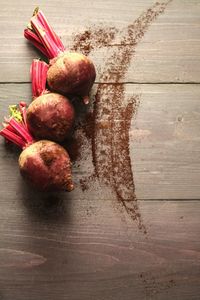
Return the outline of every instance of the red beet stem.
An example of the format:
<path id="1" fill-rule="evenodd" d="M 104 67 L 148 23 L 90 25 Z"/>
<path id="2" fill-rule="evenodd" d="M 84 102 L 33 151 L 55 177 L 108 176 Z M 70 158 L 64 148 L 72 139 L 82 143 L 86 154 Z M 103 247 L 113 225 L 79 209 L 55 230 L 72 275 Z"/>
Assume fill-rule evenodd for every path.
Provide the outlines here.
<path id="1" fill-rule="evenodd" d="M 29 134 L 28 130 L 25 129 L 23 125 L 24 124 L 22 124 L 18 122 L 13 118 L 11 117 L 7 122 L 13 127 L 18 134 L 20 136 L 21 136 L 26 143 L 26 144 L 30 144 L 33 143 L 33 139 L 31 135 Z"/>
<path id="2" fill-rule="evenodd" d="M 19 107 L 19 111 L 16 112 L 17 113 L 17 117 L 19 117 L 19 112 L 21 113 L 21 120 L 19 121 L 16 120 L 15 117 L 11 116 L 9 119 L 5 118 L 5 123 L 2 124 L 4 128 L 0 131 L 0 135 L 4 137 L 8 140 L 19 146 L 19 147 L 23 149 L 27 147 L 29 145 L 35 142 L 33 138 L 29 132 L 26 121 L 26 105 L 24 102 L 20 102 Z"/>
<path id="3" fill-rule="evenodd" d="M 46 18 L 43 13 L 38 9 L 40 8 L 36 8 L 30 21 L 31 27 L 32 28 L 25 29 L 24 34 L 25 38 L 26 38 L 32 42 L 36 48 L 37 48 L 50 59 L 57 57 L 60 53 L 65 51 L 65 48 L 59 37 L 56 34 L 52 28 L 49 24 Z"/>
<path id="4" fill-rule="evenodd" d="M 42 44 L 40 40 L 34 32 L 29 28 L 28 28 L 24 30 L 24 37 L 28 40 L 40 51 L 47 57 L 48 57 L 48 53 L 46 49 Z"/>
<path id="5" fill-rule="evenodd" d="M 19 105 L 19 109 L 21 113 L 22 117 L 22 120 L 25 128 L 28 132 L 27 119 L 26 114 L 27 110 L 26 109 L 27 106 L 25 102 L 21 101 Z"/>
<path id="6" fill-rule="evenodd" d="M 0 131 L 0 135 L 6 138 L 6 140 L 8 140 L 12 142 L 18 146 L 22 149 L 24 149 L 26 146 L 26 144 L 24 140 L 19 136 L 10 130 L 9 126 L 5 128 L 4 128 Z"/>
<path id="7" fill-rule="evenodd" d="M 65 51 L 65 48 L 62 42 L 55 32 L 54 31 L 48 22 L 45 16 L 44 17 L 44 13 L 40 10 L 38 9 L 40 8 L 36 8 L 34 12 L 35 15 L 37 15 L 38 19 L 43 25 L 46 30 L 47 30 L 52 39 L 59 48 L 61 51 Z"/>
<path id="8" fill-rule="evenodd" d="M 16 134 L 16 132 L 14 128 L 10 125 L 4 122 L 2 123 L 3 127 L 12 132 Z"/>
<path id="9" fill-rule="evenodd" d="M 32 62 L 30 71 L 32 84 L 32 92 L 33 98 L 37 98 L 38 97 L 44 93 L 46 89 L 46 82 L 48 67 L 48 65 L 44 62 L 37 59 L 36 59 Z"/>

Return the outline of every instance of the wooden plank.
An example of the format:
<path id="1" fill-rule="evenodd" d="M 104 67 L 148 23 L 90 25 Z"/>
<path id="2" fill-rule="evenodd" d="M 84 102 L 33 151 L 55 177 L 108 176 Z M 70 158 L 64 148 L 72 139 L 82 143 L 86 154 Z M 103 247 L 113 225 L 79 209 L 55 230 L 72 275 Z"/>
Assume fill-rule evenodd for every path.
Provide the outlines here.
<path id="1" fill-rule="evenodd" d="M 112 201 L 94 201 L 90 207 L 87 201 L 70 201 L 66 199 L 38 199 L 34 202 L 28 199 L 18 197 L 13 193 L 12 201 L 1 200 L 0 222 L 0 294 L 2 300 L 70 299 L 100 299 L 123 299 L 130 300 L 135 299 L 178 300 L 199 299 L 200 257 L 199 246 L 200 223 L 199 218 L 200 201 L 141 201 L 140 206 L 142 215 L 148 231 L 146 235 L 136 229 L 134 223 L 119 211 L 113 209 Z"/>
<path id="2" fill-rule="evenodd" d="M 200 147 L 199 131 L 200 125 L 199 117 L 200 113 L 199 97 L 200 95 L 200 85 L 125 85 L 125 106 L 134 94 L 138 96 L 140 100 L 137 116 L 132 121 L 129 134 L 130 138 L 130 155 L 132 163 L 135 187 L 138 199 L 199 199 L 200 191 L 199 183 L 200 169 L 199 151 Z M 80 180 L 90 178 L 93 173 L 91 141 L 90 143 L 83 134 L 80 141 L 82 144 L 81 152 L 82 156 L 78 158 L 73 168 L 74 178 L 76 188 L 71 197 L 74 199 L 113 199 L 114 195 L 111 188 L 105 186 L 104 179 L 101 183 L 92 179 L 87 183 L 90 187 L 88 191 L 82 191 L 81 188 Z M 10 197 L 14 191 L 18 191 L 21 196 L 23 195 L 23 189 L 21 190 L 22 179 L 18 173 L 17 164 L 17 160 L 18 154 L 12 149 L 6 149 L 1 139 L 0 150 L 0 157 L 1 161 L 0 168 L 1 176 L 0 189 L 5 198 L 11 201 Z M 8 85 L 0 85 L 0 92 L 1 96 L 0 105 L 0 120 L 7 114 L 7 106 L 21 100 L 30 99 L 30 84 L 14 85 L 10 84 Z M 97 152 L 99 152 L 106 146 L 100 143 L 99 136 L 98 130 L 96 134 Z M 103 124 L 106 120 L 106 115 L 100 120 L 96 120 L 96 124 Z M 111 162 L 107 151 L 101 158 L 108 158 L 107 164 Z M 112 98 L 112 92 L 108 92 L 109 97 Z M 109 151 L 109 143 L 106 150 Z M 121 120 L 116 120 L 116 123 Z"/>
<path id="3" fill-rule="evenodd" d="M 0 300 L 49 300 L 128 299 L 178 300 L 199 299 L 200 289 L 199 215 L 200 195 L 199 180 L 200 176 L 199 144 L 200 84 L 131 84 L 115 85 L 108 82 L 136 82 L 140 83 L 199 82 L 200 74 L 200 6 L 198 0 L 173 0 L 165 7 L 166 0 L 156 4 L 154 0 L 128 0 L 124 2 L 111 0 L 105 2 L 86 0 L 83 4 L 78 1 L 48 1 L 40 0 L 39 4 L 68 48 L 88 53 L 88 44 L 98 72 L 97 80 L 108 84 L 96 84 L 91 95 L 96 102 L 88 108 L 87 127 L 83 121 L 84 113 L 78 117 L 83 125 L 75 130 L 75 142 L 71 146 L 71 153 L 81 150 L 73 165 L 73 175 L 76 188 L 72 193 L 39 193 L 24 183 L 18 171 L 17 159 L 20 152 L 0 141 L 0 179 L 1 198 L 0 221 Z M 0 15 L 1 34 L 0 67 L 0 121 L 7 112 L 7 106 L 22 100 L 31 100 L 29 79 L 30 60 L 39 54 L 24 40 L 22 33 L 35 5 L 34 1 L 2 1 Z M 87 34 L 82 35 L 86 29 L 93 36 L 87 40 Z M 79 37 L 86 37 L 81 47 L 78 41 Z"/>
<path id="4" fill-rule="evenodd" d="M 133 82 L 199 82 L 200 74 L 200 8 L 198 0 L 185 1 L 179 0 L 174 0 L 168 4 L 163 14 L 158 14 L 155 18 L 151 16 L 156 10 L 159 11 L 160 7 L 155 8 L 155 1 L 151 0 L 126 0 L 121 6 L 121 1 L 110 0 L 105 3 L 99 0 L 95 1 L 95 5 L 92 0 L 85 0 L 83 5 L 78 1 L 59 1 L 59 6 L 57 1 L 48 1 L 48 6 L 44 0 L 39 0 L 39 4 L 58 33 L 62 38 L 65 45 L 69 48 L 73 48 L 74 44 L 74 36 L 87 30 L 93 32 L 92 44 L 94 48 L 91 53 L 91 57 L 95 62 L 98 72 L 97 81 L 114 81 L 110 79 L 102 79 L 100 75 L 105 72 L 105 68 L 111 60 L 111 55 L 119 52 L 121 48 L 120 43 L 124 37 L 124 44 L 131 54 L 132 58 L 127 65 L 126 75 L 120 81 Z M 1 44 L 0 59 L 0 70 L 3 70 L 0 75 L 0 82 L 12 82 L 29 81 L 29 67 L 32 59 L 38 56 L 34 49 L 23 39 L 23 30 L 29 19 L 36 3 L 32 0 L 8 1 L 3 0 L 1 4 L 0 19 L 1 31 L 0 40 Z M 100 35 L 99 29 L 104 29 L 109 36 L 109 27 L 115 28 L 114 33 L 117 29 L 114 39 L 107 39 L 105 33 Z M 127 37 L 127 29 L 129 25 L 135 23 L 131 30 L 133 39 Z M 99 42 L 95 41 L 99 35 Z M 168 0 L 162 0 L 163 4 Z M 135 46 L 127 46 L 128 43 Z M 143 13 L 143 20 L 140 19 Z M 134 23 L 138 19 L 139 21 Z"/>
<path id="5" fill-rule="evenodd" d="M 199 186 L 200 164 L 200 159 L 199 145 L 200 141 L 199 134 L 200 123 L 199 119 L 200 113 L 200 102 L 199 104 L 200 89 L 200 85 L 143 85 L 135 88 L 140 93 L 141 91 L 141 100 L 135 122 L 133 122 L 130 136 L 131 153 L 133 160 L 134 177 L 136 188 L 136 193 L 139 198 L 146 199 L 150 198 L 155 199 L 162 199 L 166 198 L 175 199 L 187 199 L 189 195 L 192 199 L 199 198 L 200 193 Z M 129 85 L 129 91 L 136 91 Z"/>

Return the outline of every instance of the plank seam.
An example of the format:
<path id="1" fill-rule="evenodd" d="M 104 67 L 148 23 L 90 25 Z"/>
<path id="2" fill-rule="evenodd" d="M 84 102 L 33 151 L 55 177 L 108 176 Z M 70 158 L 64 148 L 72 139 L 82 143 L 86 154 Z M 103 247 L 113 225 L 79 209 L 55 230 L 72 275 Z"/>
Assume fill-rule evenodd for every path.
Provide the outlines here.
<path id="1" fill-rule="evenodd" d="M 132 81 L 134 82 L 129 81 L 127 82 L 118 82 L 120 83 L 112 82 L 96 82 L 93 84 L 110 84 L 114 85 L 125 84 L 145 85 L 168 85 L 172 84 L 177 85 L 193 85 L 191 84 L 199 85 L 200 83 L 200 81 L 198 82 L 193 81 L 189 82 L 142 82 Z M 6 82 L 1 81 L 3 82 L 0 82 L 0 85 L 13 84 L 31 84 L 31 82 L 29 81 L 24 81 L 20 82 L 16 81 L 10 82 L 4 81 Z"/>

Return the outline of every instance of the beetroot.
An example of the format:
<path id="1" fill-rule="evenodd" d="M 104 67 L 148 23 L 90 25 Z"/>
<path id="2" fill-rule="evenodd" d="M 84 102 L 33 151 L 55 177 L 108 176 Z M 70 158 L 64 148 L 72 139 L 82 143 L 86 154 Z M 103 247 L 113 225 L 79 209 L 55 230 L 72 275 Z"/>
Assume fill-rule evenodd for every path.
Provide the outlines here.
<path id="1" fill-rule="evenodd" d="M 51 89 L 62 94 L 71 95 L 75 95 L 83 97 L 84 102 L 87 103 L 89 100 L 88 95 L 93 84 L 95 79 L 95 71 L 93 63 L 85 56 L 81 54 L 73 52 L 65 52 L 60 55 L 54 60 L 50 62 L 50 67 L 48 71 L 47 78 L 48 84 Z"/>
<path id="2" fill-rule="evenodd" d="M 66 95 L 71 95 L 81 97 L 86 104 L 90 101 L 88 96 L 91 88 L 94 82 L 96 77 L 96 73 L 94 65 L 91 60 L 82 54 L 71 52 L 66 51 L 66 50 L 60 39 L 53 30 L 43 14 L 37 7 L 34 12 L 33 16 L 30 21 L 28 28 L 24 32 L 24 36 L 34 44 L 50 61 L 50 65 L 47 76 L 47 80 L 49 87 L 54 91 Z"/>
<path id="3" fill-rule="evenodd" d="M 34 60 L 31 66 L 31 76 L 32 84 L 33 102 L 29 106 L 27 110 L 27 122 L 29 129 L 33 135 L 37 138 L 42 138 L 49 139 L 55 141 L 62 141 L 66 138 L 70 131 L 74 122 L 75 115 L 73 107 L 68 98 L 56 93 L 51 93 L 45 89 L 48 66 L 44 61 Z"/>
<path id="4" fill-rule="evenodd" d="M 55 190 L 60 189 L 70 191 L 74 188 L 73 187 L 71 176 L 71 164 L 69 156 L 65 149 L 59 145 L 57 143 L 45 140 L 41 140 L 32 144 L 23 150 L 19 158 L 19 165 L 22 176 L 29 180 L 33 185 L 38 187 L 43 190 Z"/>
<path id="5" fill-rule="evenodd" d="M 12 115 L 9 119 L 5 119 L 5 123 L 3 123 L 4 128 L 0 131 L 0 135 L 4 136 L 8 140 L 14 143 L 23 149 L 23 150 L 19 158 L 19 166 L 22 176 L 35 186 L 41 190 L 62 190 L 71 191 L 73 187 L 71 172 L 71 164 L 69 156 L 66 150 L 62 147 L 54 142 L 46 140 L 43 140 L 35 142 L 28 129 L 26 121 L 26 108 L 24 102 L 19 104 L 20 112 L 16 107 L 12 106 L 11 109 Z"/>

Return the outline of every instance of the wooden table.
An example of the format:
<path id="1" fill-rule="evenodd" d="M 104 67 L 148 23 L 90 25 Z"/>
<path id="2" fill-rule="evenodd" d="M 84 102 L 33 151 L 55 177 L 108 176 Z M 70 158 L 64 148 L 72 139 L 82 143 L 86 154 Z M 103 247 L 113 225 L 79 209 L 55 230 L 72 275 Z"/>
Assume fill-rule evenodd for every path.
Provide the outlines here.
<path id="1" fill-rule="evenodd" d="M 88 110 L 96 110 L 92 120 L 87 119 L 92 135 L 80 128 L 75 131 L 75 139 L 79 141 L 81 152 L 74 162 L 73 171 L 76 188 L 73 192 L 65 194 L 42 194 L 25 185 L 19 173 L 17 162 L 19 152 L 11 147 L 6 147 L 2 139 L 0 145 L 1 200 L 0 205 L 0 300 L 112 300 L 168 299 L 189 300 L 200 299 L 200 220 L 199 216 L 200 202 L 200 20 L 200 0 L 155 1 L 151 0 L 67 1 L 48 1 L 40 0 L 39 4 L 67 47 L 89 54 L 95 63 L 98 75 L 91 95 L 92 103 Z M 23 30 L 36 4 L 31 0 L 8 1 L 2 0 L 0 14 L 1 29 L 0 74 L 0 120 L 8 113 L 7 106 L 22 100 L 31 101 L 31 88 L 29 76 L 30 62 L 40 54 L 23 38 Z M 107 102 L 107 113 L 102 110 Z M 82 46 L 77 42 L 82 39 Z"/>

